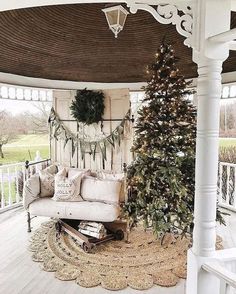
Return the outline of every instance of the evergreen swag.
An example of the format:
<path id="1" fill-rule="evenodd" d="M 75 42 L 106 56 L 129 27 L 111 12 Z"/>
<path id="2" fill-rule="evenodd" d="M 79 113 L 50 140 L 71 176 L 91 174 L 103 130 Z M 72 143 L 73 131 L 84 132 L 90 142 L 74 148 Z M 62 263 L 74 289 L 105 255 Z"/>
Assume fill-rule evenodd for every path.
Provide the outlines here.
<path id="1" fill-rule="evenodd" d="M 89 125 L 93 123 L 97 123 L 102 120 L 102 115 L 103 117 L 105 107 L 104 104 L 104 96 L 103 92 L 99 91 L 97 91 L 87 90 L 86 88 L 82 90 L 77 90 L 77 92 L 75 98 L 70 107 L 72 115 L 77 121 L 84 123 L 88 125 Z"/>
<path id="2" fill-rule="evenodd" d="M 176 66 L 177 59 L 174 55 L 174 51 L 171 45 L 163 43 L 156 54 L 155 61 L 148 69 L 148 73 L 150 77 L 145 88 L 145 97 L 143 105 L 139 111 L 136 126 L 134 142 L 132 149 L 135 155 L 135 159 L 132 164 L 128 167 L 127 179 L 127 183 L 129 187 L 129 199 L 124 209 L 134 223 L 143 219 L 145 227 L 152 227 L 154 232 L 158 235 L 163 235 L 168 232 L 178 231 L 180 233 L 190 232 L 193 224 L 194 192 L 195 147 L 196 129 L 196 109 L 186 96 L 194 92 L 187 87 L 192 83 L 185 81 L 184 77 L 179 74 L 179 70 Z"/>

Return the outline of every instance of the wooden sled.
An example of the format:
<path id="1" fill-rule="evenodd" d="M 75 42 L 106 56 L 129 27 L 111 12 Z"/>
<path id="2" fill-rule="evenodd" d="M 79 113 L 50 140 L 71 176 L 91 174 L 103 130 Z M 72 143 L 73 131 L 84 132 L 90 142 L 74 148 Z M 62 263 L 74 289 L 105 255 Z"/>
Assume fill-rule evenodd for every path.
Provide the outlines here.
<path id="1" fill-rule="evenodd" d="M 104 225 L 108 232 L 107 236 L 101 239 L 98 239 L 93 237 L 87 236 L 78 231 L 77 228 L 81 221 L 80 220 L 64 219 L 59 219 L 55 226 L 58 234 L 65 232 L 77 240 L 84 252 L 89 253 L 91 253 L 94 248 L 98 245 L 111 240 L 122 240 L 124 237 L 124 233 L 122 229 L 115 227 L 114 231 L 110 226 L 106 227 L 106 223 L 104 223 Z"/>

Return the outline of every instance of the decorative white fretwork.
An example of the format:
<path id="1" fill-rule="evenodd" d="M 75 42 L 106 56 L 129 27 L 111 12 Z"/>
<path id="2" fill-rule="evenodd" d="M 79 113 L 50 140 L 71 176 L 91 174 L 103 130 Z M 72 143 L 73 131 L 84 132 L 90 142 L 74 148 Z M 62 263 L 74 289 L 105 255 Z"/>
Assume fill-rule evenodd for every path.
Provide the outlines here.
<path id="1" fill-rule="evenodd" d="M 53 91 L 49 89 L 24 87 L 4 84 L 0 84 L 0 99 L 22 100 L 33 101 L 52 102 L 53 98 Z"/>
<path id="2" fill-rule="evenodd" d="M 177 32 L 187 38 L 183 43 L 189 47 L 192 47 L 191 38 L 192 37 L 193 21 L 192 9 L 187 3 L 177 4 L 160 4 L 155 7 L 147 4 L 141 3 L 137 3 L 134 1 L 127 1 L 127 4 L 130 8 L 130 13 L 135 13 L 139 10 L 143 10 L 148 12 L 152 14 L 157 21 L 162 24 L 171 24 L 176 25 Z"/>

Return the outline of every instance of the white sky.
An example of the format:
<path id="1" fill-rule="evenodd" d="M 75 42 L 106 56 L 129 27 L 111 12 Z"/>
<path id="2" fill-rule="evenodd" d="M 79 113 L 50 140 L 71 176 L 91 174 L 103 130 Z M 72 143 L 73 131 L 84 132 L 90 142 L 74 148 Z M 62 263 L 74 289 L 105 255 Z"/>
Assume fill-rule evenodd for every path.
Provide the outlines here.
<path id="1" fill-rule="evenodd" d="M 38 112 L 38 109 L 33 105 L 38 105 L 36 104 L 41 102 L 32 101 L 28 101 L 24 100 L 21 101 L 17 100 L 4 99 L 0 99 L 0 111 L 3 110 L 5 110 L 13 114 L 14 115 L 28 111 L 29 112 L 33 113 Z"/>

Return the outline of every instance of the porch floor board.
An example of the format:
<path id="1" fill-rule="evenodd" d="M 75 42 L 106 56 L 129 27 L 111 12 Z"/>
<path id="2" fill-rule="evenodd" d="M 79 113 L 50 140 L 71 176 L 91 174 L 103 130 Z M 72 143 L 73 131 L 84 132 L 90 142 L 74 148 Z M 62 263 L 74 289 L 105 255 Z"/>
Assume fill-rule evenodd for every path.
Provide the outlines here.
<path id="1" fill-rule="evenodd" d="M 6 294 L 63 294 L 72 294 L 76 293 L 85 294 L 99 294 L 114 293 L 113 291 L 109 291 L 99 287 L 86 289 L 76 285 L 74 281 L 68 282 L 69 281 L 64 282 L 55 278 L 53 273 L 46 272 L 40 269 L 40 265 L 38 263 L 31 261 L 31 254 L 27 249 L 29 236 L 33 233 L 27 233 L 26 213 L 21 207 L 1 214 L 0 215 L 0 292 Z M 148 290 L 144 291 L 137 291 L 130 288 L 120 291 L 116 291 L 116 293 L 129 294 L 136 294 L 141 293 L 152 294 L 156 293 L 163 294 L 184 294 L 185 290 L 185 281 L 181 280 L 176 287 L 168 288 L 159 287 L 155 286 Z M 219 234 L 223 237 L 225 241 L 224 243 L 225 247 L 231 247 L 236 245 L 236 236 L 234 236 L 233 231 L 236 227 L 236 214 L 232 213 L 231 217 L 227 217 L 227 222 L 229 225 L 227 228 L 223 227 L 218 228 Z M 33 231 L 38 228 L 43 221 L 48 220 L 48 218 L 38 217 L 32 220 Z"/>

